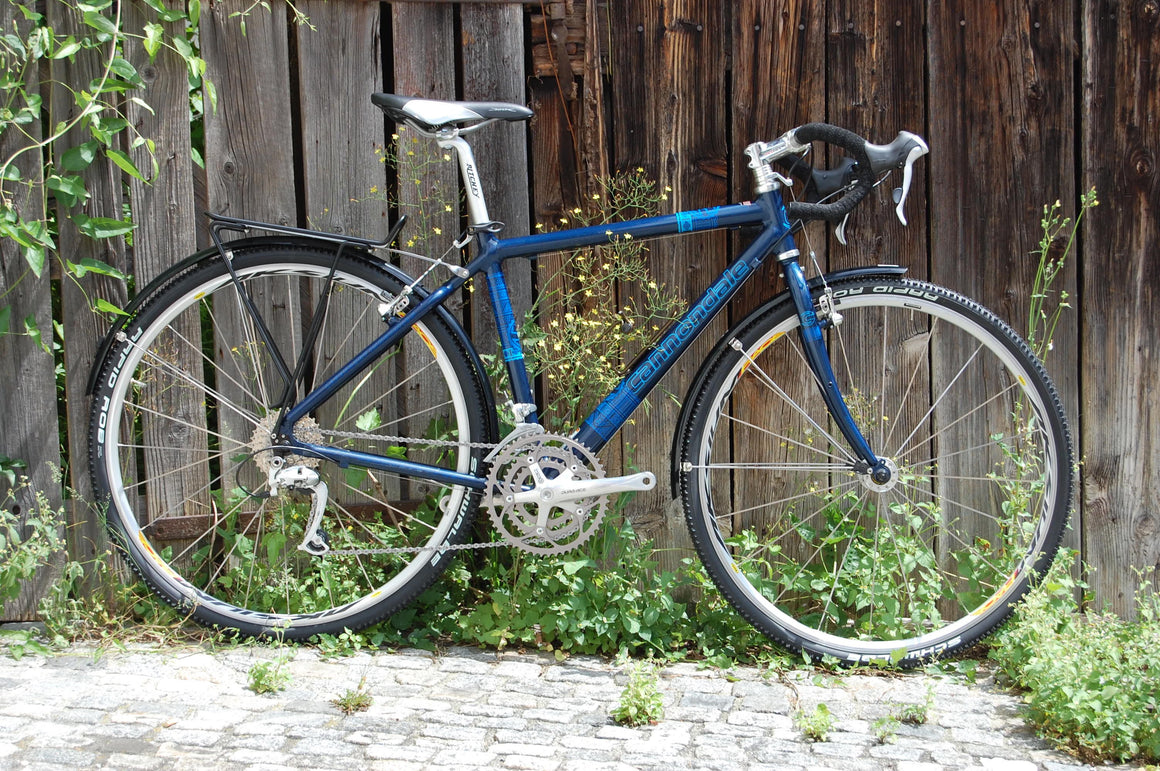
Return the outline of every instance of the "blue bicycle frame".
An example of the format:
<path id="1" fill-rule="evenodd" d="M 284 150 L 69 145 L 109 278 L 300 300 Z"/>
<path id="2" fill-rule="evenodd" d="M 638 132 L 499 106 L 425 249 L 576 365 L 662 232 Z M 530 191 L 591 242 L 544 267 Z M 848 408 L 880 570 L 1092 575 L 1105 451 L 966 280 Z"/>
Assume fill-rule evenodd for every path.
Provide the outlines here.
<path id="1" fill-rule="evenodd" d="M 809 287 L 797 259 L 792 230 L 780 192 L 775 190 L 761 194 L 757 201 L 622 222 L 500 240 L 491 232 L 477 233 L 479 255 L 463 269 L 400 316 L 387 319 L 388 329 L 343 367 L 287 411 L 281 424 L 290 428 L 321 405 L 382 355 L 400 342 L 413 325 L 442 304 L 472 276 L 485 275 L 515 401 L 532 405 L 534 399 L 503 271 L 503 261 L 514 258 L 531 258 L 543 253 L 596 246 L 631 237 L 635 239 L 755 225 L 764 227 L 758 237 L 737 257 L 666 332 L 654 347 L 641 356 L 617 387 L 600 402 L 582 424 L 574 438 L 595 452 L 604 446 L 740 287 L 772 254 L 776 254 L 800 319 L 803 346 L 830 413 L 868 470 L 882 466 L 854 422 L 837 387 L 824 342 L 823 325 L 817 319 Z M 486 485 L 486 478 L 395 458 L 298 441 L 288 430 L 293 445 L 343 466 L 362 467 L 482 490 Z M 526 417 L 525 422 L 539 422 L 534 412 Z"/>

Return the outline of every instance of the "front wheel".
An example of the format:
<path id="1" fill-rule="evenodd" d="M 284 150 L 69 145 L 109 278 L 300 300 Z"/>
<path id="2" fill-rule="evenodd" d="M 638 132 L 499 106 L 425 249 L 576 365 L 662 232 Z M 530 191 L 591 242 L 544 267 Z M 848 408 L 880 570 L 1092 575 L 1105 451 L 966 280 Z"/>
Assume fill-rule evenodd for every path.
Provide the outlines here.
<path id="1" fill-rule="evenodd" d="M 851 663 L 890 659 L 905 666 L 967 649 L 998 626 L 1054 556 L 1068 515 L 1072 484 L 1072 452 L 1060 400 L 1047 375 L 1025 343 L 991 313 L 963 297 L 930 284 L 898 279 L 850 279 L 832 284 L 834 315 L 826 340 L 837 382 L 862 433 L 893 473 L 884 485 L 855 470 L 856 458 L 828 414 L 805 359 L 792 302 L 776 300 L 737 325 L 713 351 L 690 390 L 689 416 L 679 440 L 678 480 L 693 541 L 709 574 L 731 604 L 763 633 L 790 648 Z"/>
<path id="2" fill-rule="evenodd" d="M 217 255 L 197 261 L 149 290 L 137 313 L 122 326 L 99 371 L 90 431 L 91 469 L 112 535 L 136 570 L 165 600 L 204 624 L 294 640 L 362 628 L 398 611 L 437 579 L 469 532 L 479 495 L 464 487 L 449 487 L 338 462 L 316 454 L 295 452 L 275 430 L 284 407 L 333 374 L 387 328 L 383 307 L 404 288 L 398 277 L 369 258 L 322 246 L 261 244 L 231 248 L 231 268 Z M 483 444 L 492 440 L 483 383 L 450 320 L 436 313 L 415 325 L 409 335 L 293 428 L 295 438 L 313 444 L 415 461 L 466 474 L 481 472 Z M 326 485 L 273 486 L 270 480 L 298 477 Z M 246 303 L 254 305 L 271 335 L 262 335 Z M 288 392 L 287 371 L 299 373 Z M 325 501 L 316 530 L 313 516 Z M 314 345 L 302 350 L 315 331 Z"/>

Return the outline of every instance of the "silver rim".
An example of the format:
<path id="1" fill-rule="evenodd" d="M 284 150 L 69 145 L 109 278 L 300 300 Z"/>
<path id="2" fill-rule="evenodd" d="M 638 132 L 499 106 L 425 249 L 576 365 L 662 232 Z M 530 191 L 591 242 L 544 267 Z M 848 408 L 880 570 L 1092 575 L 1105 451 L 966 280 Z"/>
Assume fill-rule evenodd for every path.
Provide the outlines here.
<path id="1" fill-rule="evenodd" d="M 276 527 L 309 505 L 273 497 L 266 501 L 237 492 L 238 486 L 257 494 L 261 480 L 253 437 L 277 390 L 251 329 L 245 325 L 229 275 L 211 277 L 164 310 L 137 339 L 130 341 L 122 364 L 116 368 L 106 413 L 104 472 L 108 480 L 112 506 L 133 552 L 171 592 L 230 621 L 273 627 L 327 623 L 353 616 L 393 596 L 434 561 L 430 552 L 394 557 L 399 570 L 386 577 L 383 555 L 354 555 L 320 561 L 278 541 Z M 463 442 L 471 441 L 468 405 L 449 357 L 428 329 L 419 324 L 407 361 L 389 373 L 373 371 L 331 400 L 331 415 L 320 426 L 368 436 L 424 435 L 444 417 L 448 424 L 436 427 Z M 325 516 L 351 534 L 339 538 L 350 550 L 444 544 L 469 502 L 466 490 L 448 489 L 440 509 L 412 512 L 408 495 L 435 491 L 417 482 L 370 474 L 360 479 L 330 468 L 331 503 Z M 331 353 L 333 361 L 316 367 L 319 381 L 367 342 L 358 337 L 383 326 L 373 316 L 386 293 L 367 280 L 339 272 L 335 302 L 345 302 L 343 325 L 327 323 L 317 350 Z M 325 562 L 345 561 L 344 575 L 359 588 L 340 592 L 329 586 L 314 608 L 284 613 L 261 605 L 277 598 L 257 586 L 238 589 L 239 566 L 251 552 L 255 563 L 273 562 L 274 546 L 284 563 L 287 602 L 293 591 L 319 587 L 299 580 Z M 329 268 L 302 263 L 274 263 L 238 270 L 258 301 L 278 302 L 274 285 L 290 297 L 301 283 L 321 284 Z M 449 466 L 466 473 L 471 467 L 471 451 L 415 444 L 346 439 L 371 451 L 455 455 Z M 242 350 L 213 332 L 212 352 L 204 334 L 194 341 L 180 326 L 196 305 L 203 327 L 237 325 L 254 350 Z M 423 401 L 410 418 L 387 419 L 381 405 L 407 391 L 430 389 L 433 383 L 446 390 Z M 149 391 L 187 391 L 171 413 L 154 409 Z M 255 542 L 250 548 L 238 540 L 213 545 L 227 521 Z M 212 569 L 201 564 L 203 578 L 191 578 L 205 549 L 218 548 Z M 390 535 L 383 523 L 391 518 L 413 531 L 401 540 Z M 154 536 L 166 527 L 182 536 L 165 551 Z M 183 446 L 164 446 L 150 438 L 167 435 L 187 438 Z M 253 584 L 280 578 L 254 568 L 249 579 Z M 297 331 L 304 323 L 292 308 L 284 323 Z M 195 367 L 215 371 L 217 382 L 208 386 Z M 168 486 L 170 502 L 152 500 Z M 131 433 L 123 440 L 122 430 L 131 425 Z"/>
<path id="2" fill-rule="evenodd" d="M 709 543 L 729 580 L 758 612 L 796 638 L 856 657 L 884 657 L 905 646 L 909 656 L 927 656 L 958 644 L 967 632 L 1006 604 L 1043 548 L 1062 483 L 1056 476 L 1059 452 L 1035 378 L 990 328 L 938 301 L 870 292 L 846 295 L 839 289 L 839 308 L 846 319 L 829 337 L 834 368 L 853 411 L 876 452 L 899 470 L 895 483 L 882 490 L 849 470 L 852 454 L 816 399 L 815 384 L 789 381 L 779 370 L 779 361 L 789 361 L 799 378 L 806 368 L 796 337 L 797 317 L 792 315 L 743 351 L 708 407 L 712 420 L 696 449 L 695 478 L 710 539 Z M 880 352 L 898 353 L 873 366 L 862 360 L 870 337 Z M 769 404 L 762 415 L 750 413 L 759 396 Z M 961 575 L 963 559 L 974 572 L 975 586 Z M 896 565 L 875 565 L 872 558 L 894 557 Z M 942 584 L 932 593 L 920 583 Z M 1004 494 L 1009 506 L 995 505 Z"/>

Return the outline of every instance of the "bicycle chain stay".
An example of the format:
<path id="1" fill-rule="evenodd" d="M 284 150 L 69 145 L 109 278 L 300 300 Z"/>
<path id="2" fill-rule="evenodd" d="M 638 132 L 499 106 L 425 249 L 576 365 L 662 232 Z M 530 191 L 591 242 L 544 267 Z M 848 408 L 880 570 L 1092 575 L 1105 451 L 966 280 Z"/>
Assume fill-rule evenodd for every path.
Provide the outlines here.
<path id="1" fill-rule="evenodd" d="M 332 549 L 327 551 L 327 555 L 364 556 L 379 555 L 414 554 L 429 552 L 472 550 L 480 550 L 505 546 L 505 540 L 496 542 L 474 542 L 459 544 L 443 544 L 435 546 L 396 547 L 354 549 Z M 468 447 L 472 449 L 483 449 L 494 450 L 503 443 L 463 442 L 391 435 L 385 435 L 333 430 L 323 430 L 324 435 L 340 438 L 362 439 L 370 441 L 402 443 L 438 447 Z"/>

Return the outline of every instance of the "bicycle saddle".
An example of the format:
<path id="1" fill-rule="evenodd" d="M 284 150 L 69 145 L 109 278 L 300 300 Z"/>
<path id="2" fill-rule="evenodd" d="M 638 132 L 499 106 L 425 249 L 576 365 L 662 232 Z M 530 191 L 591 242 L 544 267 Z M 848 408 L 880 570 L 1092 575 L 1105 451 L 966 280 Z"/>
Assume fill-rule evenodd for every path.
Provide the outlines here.
<path id="1" fill-rule="evenodd" d="M 533 111 L 524 106 L 512 103 L 432 100 L 386 93 L 373 93 L 372 102 L 397 122 L 411 122 L 429 130 L 436 130 L 453 123 L 457 123 L 496 120 L 517 121 L 526 120 L 533 116 Z"/>

